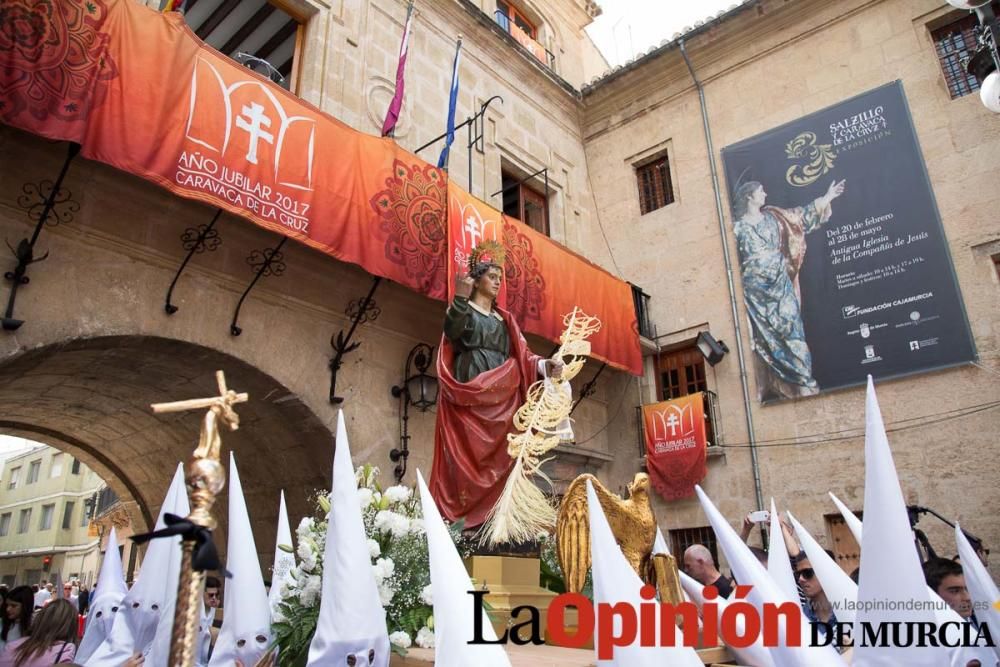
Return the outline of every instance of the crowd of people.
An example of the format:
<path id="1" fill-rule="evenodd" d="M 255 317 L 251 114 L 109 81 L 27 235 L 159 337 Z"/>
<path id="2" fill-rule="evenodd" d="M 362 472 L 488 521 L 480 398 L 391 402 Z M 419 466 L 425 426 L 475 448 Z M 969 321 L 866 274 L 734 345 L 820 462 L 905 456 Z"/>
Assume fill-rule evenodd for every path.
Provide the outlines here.
<path id="1" fill-rule="evenodd" d="M 827 596 L 813 566 L 786 520 L 782 518 L 780 522 L 784 547 L 789 557 L 802 611 L 807 620 L 818 624 L 822 637 L 838 624 L 836 610 Z M 953 558 L 930 557 L 923 563 L 926 584 L 966 622 L 978 629 L 980 622 L 976 617 L 958 555 Z M 715 586 L 721 598 L 729 598 L 736 582 L 734 577 L 728 577 L 720 572 L 708 547 L 701 544 L 692 544 L 683 553 L 682 570 L 705 586 Z M 741 537 L 748 543 L 754 525 L 749 515 L 744 519 Z M 768 550 L 751 546 L 751 550 L 764 567 L 768 567 Z M 979 543 L 975 543 L 976 552 L 983 564 L 988 566 L 989 551 Z M 858 584 L 861 569 L 857 567 L 849 575 Z M 837 560 L 832 551 L 824 550 L 831 560 Z M 837 646 L 842 652 L 850 649 L 849 645 Z"/>
<path id="2" fill-rule="evenodd" d="M 73 661 L 82 632 L 81 616 L 85 616 L 89 610 L 90 590 L 76 582 L 63 585 L 63 597 L 55 596 L 55 584 L 43 580 L 39 585 L 22 585 L 9 590 L 6 586 L 0 586 L 0 609 L 2 613 L 2 625 L 0 629 L 0 667 L 39 667 L 57 664 L 76 665 Z M 207 665 L 221 622 L 216 616 L 221 604 L 222 586 L 218 578 L 210 576 L 206 580 L 201 628 L 206 640 L 202 642 L 202 662 Z M 136 654 L 123 663 L 122 667 L 139 667 L 144 664 L 144 655 Z M 262 662 L 258 667 L 270 667 L 271 662 Z"/>

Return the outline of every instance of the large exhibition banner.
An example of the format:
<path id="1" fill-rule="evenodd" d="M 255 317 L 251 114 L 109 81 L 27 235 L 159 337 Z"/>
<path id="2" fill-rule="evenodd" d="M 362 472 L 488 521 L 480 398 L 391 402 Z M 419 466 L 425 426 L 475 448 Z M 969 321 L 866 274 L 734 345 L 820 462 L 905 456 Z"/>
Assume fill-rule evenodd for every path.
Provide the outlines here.
<path id="1" fill-rule="evenodd" d="M 895 82 L 725 148 L 722 152 L 732 208 L 732 229 L 737 243 L 747 317 L 750 324 L 759 397 L 764 403 L 862 383 L 868 374 L 881 379 L 974 361 L 975 350 L 940 219 L 901 83 Z"/>

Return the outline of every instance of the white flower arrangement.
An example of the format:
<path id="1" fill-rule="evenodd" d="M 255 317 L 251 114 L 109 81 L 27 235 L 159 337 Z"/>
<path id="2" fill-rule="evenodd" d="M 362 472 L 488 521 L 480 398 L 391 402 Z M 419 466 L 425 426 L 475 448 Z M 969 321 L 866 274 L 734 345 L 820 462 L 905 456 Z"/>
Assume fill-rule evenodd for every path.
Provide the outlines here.
<path id="1" fill-rule="evenodd" d="M 355 475 L 371 564 L 381 603 L 386 611 L 386 622 L 393 650 L 404 653 L 414 642 L 421 647 L 434 647 L 433 603 L 425 531 L 418 499 L 410 487 L 398 485 L 383 489 L 378 485 L 379 468 L 365 464 L 356 470 Z M 299 565 L 291 571 L 292 580 L 282 589 L 281 620 L 273 625 L 279 650 L 279 664 L 284 667 L 304 661 L 318 618 L 323 560 L 330 500 L 326 491 L 315 495 L 317 518 L 305 517 L 296 530 Z M 456 537 L 460 551 L 465 555 L 469 546 Z M 453 534 L 460 537 L 460 526 L 455 526 Z"/>
<path id="2" fill-rule="evenodd" d="M 422 626 L 419 630 L 415 639 L 415 642 L 418 647 L 425 648 L 434 648 L 435 642 L 435 636 L 433 631 L 426 626 Z"/>
<path id="3" fill-rule="evenodd" d="M 408 633 L 404 631 L 397 631 L 389 634 L 389 640 L 392 645 L 397 646 L 401 648 L 406 649 L 412 646 L 412 641 Z"/>

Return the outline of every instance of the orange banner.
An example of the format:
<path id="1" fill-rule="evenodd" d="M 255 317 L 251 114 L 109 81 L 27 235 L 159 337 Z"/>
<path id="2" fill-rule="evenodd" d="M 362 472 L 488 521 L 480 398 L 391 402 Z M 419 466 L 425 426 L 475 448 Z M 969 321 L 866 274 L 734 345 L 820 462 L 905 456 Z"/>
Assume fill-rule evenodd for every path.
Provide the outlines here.
<path id="1" fill-rule="evenodd" d="M 0 109 L 5 122 L 44 136 L 82 143 L 82 154 L 152 181 L 179 195 L 219 207 L 434 298 L 445 299 L 445 173 L 398 147 L 394 141 L 361 134 L 203 44 L 189 29 L 179 12 L 161 14 L 128 0 L 40 3 L 17 0 L 10 10 L 44 26 L 41 43 L 0 41 L 0 91 L 11 102 Z"/>
<path id="2" fill-rule="evenodd" d="M 592 339 L 594 356 L 638 375 L 642 364 L 630 286 L 517 221 L 511 220 L 448 183 L 447 174 L 396 145 L 393 140 L 360 133 L 206 46 L 188 28 L 179 12 L 160 14 L 132 0 L 51 1 L 5 0 L 0 36 L 0 117 L 5 123 L 48 138 L 81 143 L 82 154 L 154 182 L 181 196 L 219 207 L 436 299 L 449 298 L 449 273 L 485 232 L 507 245 L 507 305 L 527 331 L 555 340 L 561 332 L 562 317 L 576 306 L 603 320 L 602 331 Z M 449 245 L 449 233 L 462 243 L 453 250 Z"/>
<path id="3" fill-rule="evenodd" d="M 707 472 L 706 453 L 706 426 L 704 408 L 704 394 L 700 392 L 672 400 L 642 407 L 646 446 L 646 463 L 654 489 L 669 501 L 694 495 L 694 486 L 704 478 Z"/>
<path id="4" fill-rule="evenodd" d="M 449 181 L 448 188 L 448 232 L 449 236 L 448 273 L 448 297 L 449 301 L 454 297 L 456 276 L 468 274 L 469 270 L 468 261 L 472 250 L 481 242 L 487 240 L 502 242 L 502 213 L 474 197 Z M 502 283 L 496 302 L 503 309 L 507 309 L 507 280 Z"/>
<path id="5" fill-rule="evenodd" d="M 636 317 L 629 285 L 518 220 L 508 217 L 449 182 L 448 229 L 449 233 L 448 297 L 454 297 L 454 275 L 468 273 L 468 256 L 472 249 L 483 240 L 498 240 L 506 249 L 503 286 L 496 303 L 514 315 L 523 331 L 536 334 L 555 342 L 562 333 L 564 316 L 578 306 L 588 315 L 599 317 L 602 323 L 601 330 L 590 338 L 593 357 L 634 374 L 640 374 L 642 369 Z"/>
<path id="6" fill-rule="evenodd" d="M 518 320 L 523 331 L 533 333 L 554 341 L 562 334 L 564 317 L 577 306 L 587 315 L 599 317 L 602 329 L 591 337 L 592 356 L 613 366 L 639 376 L 643 371 L 637 321 L 630 285 L 518 220 L 503 215 L 503 243 L 506 249 L 505 275 L 507 292 L 506 307 Z"/>

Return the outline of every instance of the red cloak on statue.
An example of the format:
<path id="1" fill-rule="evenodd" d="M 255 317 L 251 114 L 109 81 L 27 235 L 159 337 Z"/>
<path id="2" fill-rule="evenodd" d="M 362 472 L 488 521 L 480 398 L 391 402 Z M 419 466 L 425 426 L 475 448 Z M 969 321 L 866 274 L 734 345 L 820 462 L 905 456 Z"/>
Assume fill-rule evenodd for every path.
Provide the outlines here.
<path id="1" fill-rule="evenodd" d="M 506 323 L 510 345 L 510 357 L 498 367 L 482 373 L 467 383 L 458 382 L 452 374 L 454 351 L 450 341 L 443 335 L 437 358 L 439 389 L 435 435 L 435 447 L 430 484 L 430 490 L 442 515 L 450 522 L 465 518 L 465 527 L 469 528 L 481 525 L 501 494 L 514 461 L 507 452 L 507 435 L 511 432 L 513 415 L 524 401 L 529 387 L 538 377 L 538 362 L 542 357 L 531 352 L 514 318 L 505 310 L 494 307 Z"/>

